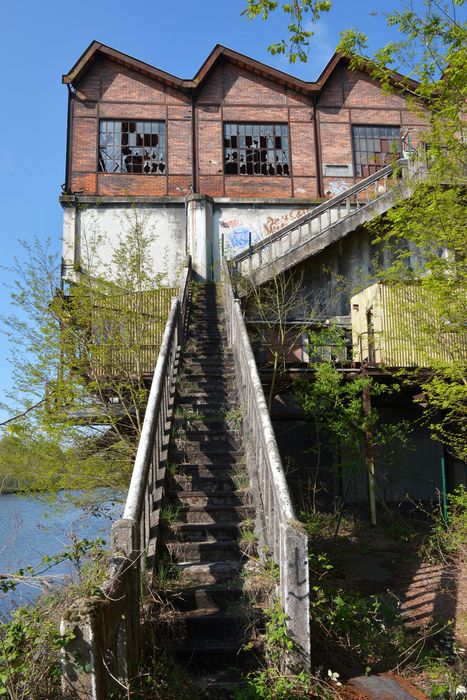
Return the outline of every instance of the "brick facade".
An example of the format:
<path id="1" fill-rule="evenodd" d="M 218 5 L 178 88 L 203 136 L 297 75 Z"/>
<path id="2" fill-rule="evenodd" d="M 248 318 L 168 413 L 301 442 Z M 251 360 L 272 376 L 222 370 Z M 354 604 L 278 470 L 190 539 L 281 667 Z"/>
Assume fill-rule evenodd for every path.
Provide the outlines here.
<path id="1" fill-rule="evenodd" d="M 316 200 L 354 183 L 351 125 L 400 126 L 402 138 L 411 133 L 412 144 L 416 143 L 417 133 L 423 126 L 422 119 L 409 110 L 402 95 L 386 95 L 377 83 L 364 72 L 352 72 L 344 59 L 339 59 L 323 83 L 304 83 L 284 74 L 284 78 L 269 77 L 267 66 L 260 72 L 220 54 L 199 83 L 154 77 L 99 53 L 78 80 L 72 80 L 75 90 L 71 93 L 67 177 L 67 192 L 95 196 L 184 196 L 195 190 L 214 197 L 226 197 L 234 199 L 257 198 Z M 167 149 L 165 172 L 156 174 L 122 174 L 98 172 L 98 150 L 99 120 L 107 119 L 164 121 L 166 128 Z M 223 122 L 288 124 L 290 176 L 229 175 L 224 173 L 223 156 Z"/>

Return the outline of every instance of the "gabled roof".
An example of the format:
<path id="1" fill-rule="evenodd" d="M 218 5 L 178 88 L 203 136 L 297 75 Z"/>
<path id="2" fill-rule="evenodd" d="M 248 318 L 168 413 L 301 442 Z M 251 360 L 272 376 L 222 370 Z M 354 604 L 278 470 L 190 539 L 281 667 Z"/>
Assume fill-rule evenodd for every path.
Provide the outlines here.
<path id="1" fill-rule="evenodd" d="M 128 67 L 138 72 L 157 79 L 160 81 L 170 83 L 179 87 L 185 87 L 184 83 L 188 82 L 154 67 L 153 66 L 103 44 L 97 41 L 93 41 L 81 56 L 68 73 L 62 76 L 62 83 L 76 85 L 93 64 L 98 57 L 106 57 L 115 62 Z"/>
<path id="2" fill-rule="evenodd" d="M 320 91 L 341 61 L 348 61 L 348 58 L 336 52 L 332 57 L 322 72 L 317 81 L 313 82 L 304 81 L 287 73 L 271 67 L 259 61 L 221 45 L 216 45 L 192 79 L 183 79 L 161 70 L 151 65 L 94 40 L 66 75 L 62 75 L 62 82 L 76 86 L 98 57 L 105 57 L 117 63 L 149 77 L 178 88 L 190 90 L 202 85 L 212 71 L 220 61 L 226 60 L 261 76 L 283 85 L 287 85 L 300 92 L 307 94 Z M 371 74 L 370 66 L 363 65 L 362 69 Z M 404 79 L 401 75 L 394 73 L 395 80 Z M 415 85 L 415 81 L 408 81 Z"/>
<path id="3" fill-rule="evenodd" d="M 62 75 L 62 82 L 76 86 L 98 57 L 104 57 L 147 76 L 182 89 L 192 89 L 202 85 L 211 72 L 221 60 L 227 60 L 263 77 L 271 79 L 283 85 L 288 85 L 296 90 L 307 94 L 320 89 L 320 82 L 310 82 L 304 81 L 280 70 L 271 67 L 261 62 L 221 45 L 216 45 L 192 79 L 184 79 L 173 75 L 97 41 L 93 41 L 66 75 Z M 340 57 L 336 53 L 337 63 Z"/>

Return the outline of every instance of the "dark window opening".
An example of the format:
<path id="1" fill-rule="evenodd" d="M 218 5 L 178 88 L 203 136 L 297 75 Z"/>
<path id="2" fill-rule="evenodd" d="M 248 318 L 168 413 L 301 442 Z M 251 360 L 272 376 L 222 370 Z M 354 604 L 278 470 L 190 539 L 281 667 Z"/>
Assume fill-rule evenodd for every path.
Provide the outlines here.
<path id="1" fill-rule="evenodd" d="M 402 147 L 400 132 L 399 127 L 383 126 L 352 126 L 352 135 L 355 166 L 355 175 L 358 177 L 367 177 L 373 174 L 390 163 L 394 160 L 401 157 Z"/>
<path id="2" fill-rule="evenodd" d="M 289 159 L 288 126 L 283 124 L 240 124 L 224 123 L 224 174 L 241 175 L 290 176 Z"/>
<path id="3" fill-rule="evenodd" d="M 98 168 L 99 172 L 118 173 L 163 174 L 166 169 L 166 135 L 164 122 L 101 120 L 99 134 L 99 151 Z"/>

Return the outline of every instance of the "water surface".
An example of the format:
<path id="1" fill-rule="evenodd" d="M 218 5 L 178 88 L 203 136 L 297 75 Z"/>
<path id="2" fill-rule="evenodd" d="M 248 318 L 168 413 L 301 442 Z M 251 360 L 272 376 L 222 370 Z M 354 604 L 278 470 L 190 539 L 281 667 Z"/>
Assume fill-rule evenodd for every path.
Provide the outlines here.
<path id="1" fill-rule="evenodd" d="M 109 542 L 111 523 L 121 515 L 123 508 L 123 494 L 101 491 L 96 499 L 96 492 L 86 495 L 79 492 L 62 492 L 52 501 L 45 496 L 36 497 L 17 494 L 0 494 L 0 574 L 11 573 L 27 566 L 38 567 L 43 555 L 52 556 L 58 554 L 71 544 L 71 536 L 93 540 L 99 538 Z M 39 586 L 22 585 L 13 592 L 4 593 L 0 591 L 0 618 L 4 618 L 14 607 L 33 601 L 42 590 Z M 50 578 L 50 585 L 62 585 L 73 575 L 74 569 L 70 561 L 51 568 L 47 573 Z M 84 508 L 76 506 L 70 499 L 83 497 L 87 504 Z"/>

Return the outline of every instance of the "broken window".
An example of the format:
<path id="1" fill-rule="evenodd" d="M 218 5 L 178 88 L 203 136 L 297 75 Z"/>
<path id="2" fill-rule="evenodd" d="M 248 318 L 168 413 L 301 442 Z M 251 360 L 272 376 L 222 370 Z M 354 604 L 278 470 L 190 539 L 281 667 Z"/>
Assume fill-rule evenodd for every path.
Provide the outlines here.
<path id="1" fill-rule="evenodd" d="M 117 173 L 162 174 L 166 172 L 166 129 L 165 122 L 101 120 L 99 132 L 99 151 L 98 168 L 99 172 Z"/>
<path id="2" fill-rule="evenodd" d="M 289 159 L 288 128 L 287 124 L 244 124 L 224 123 L 224 170 L 226 174 L 241 175 L 290 176 Z"/>
<path id="3" fill-rule="evenodd" d="M 400 132 L 400 128 L 392 126 L 352 126 L 352 134 L 355 165 L 355 175 L 358 177 L 367 177 L 376 172 L 397 158 L 401 158 L 402 146 Z"/>

